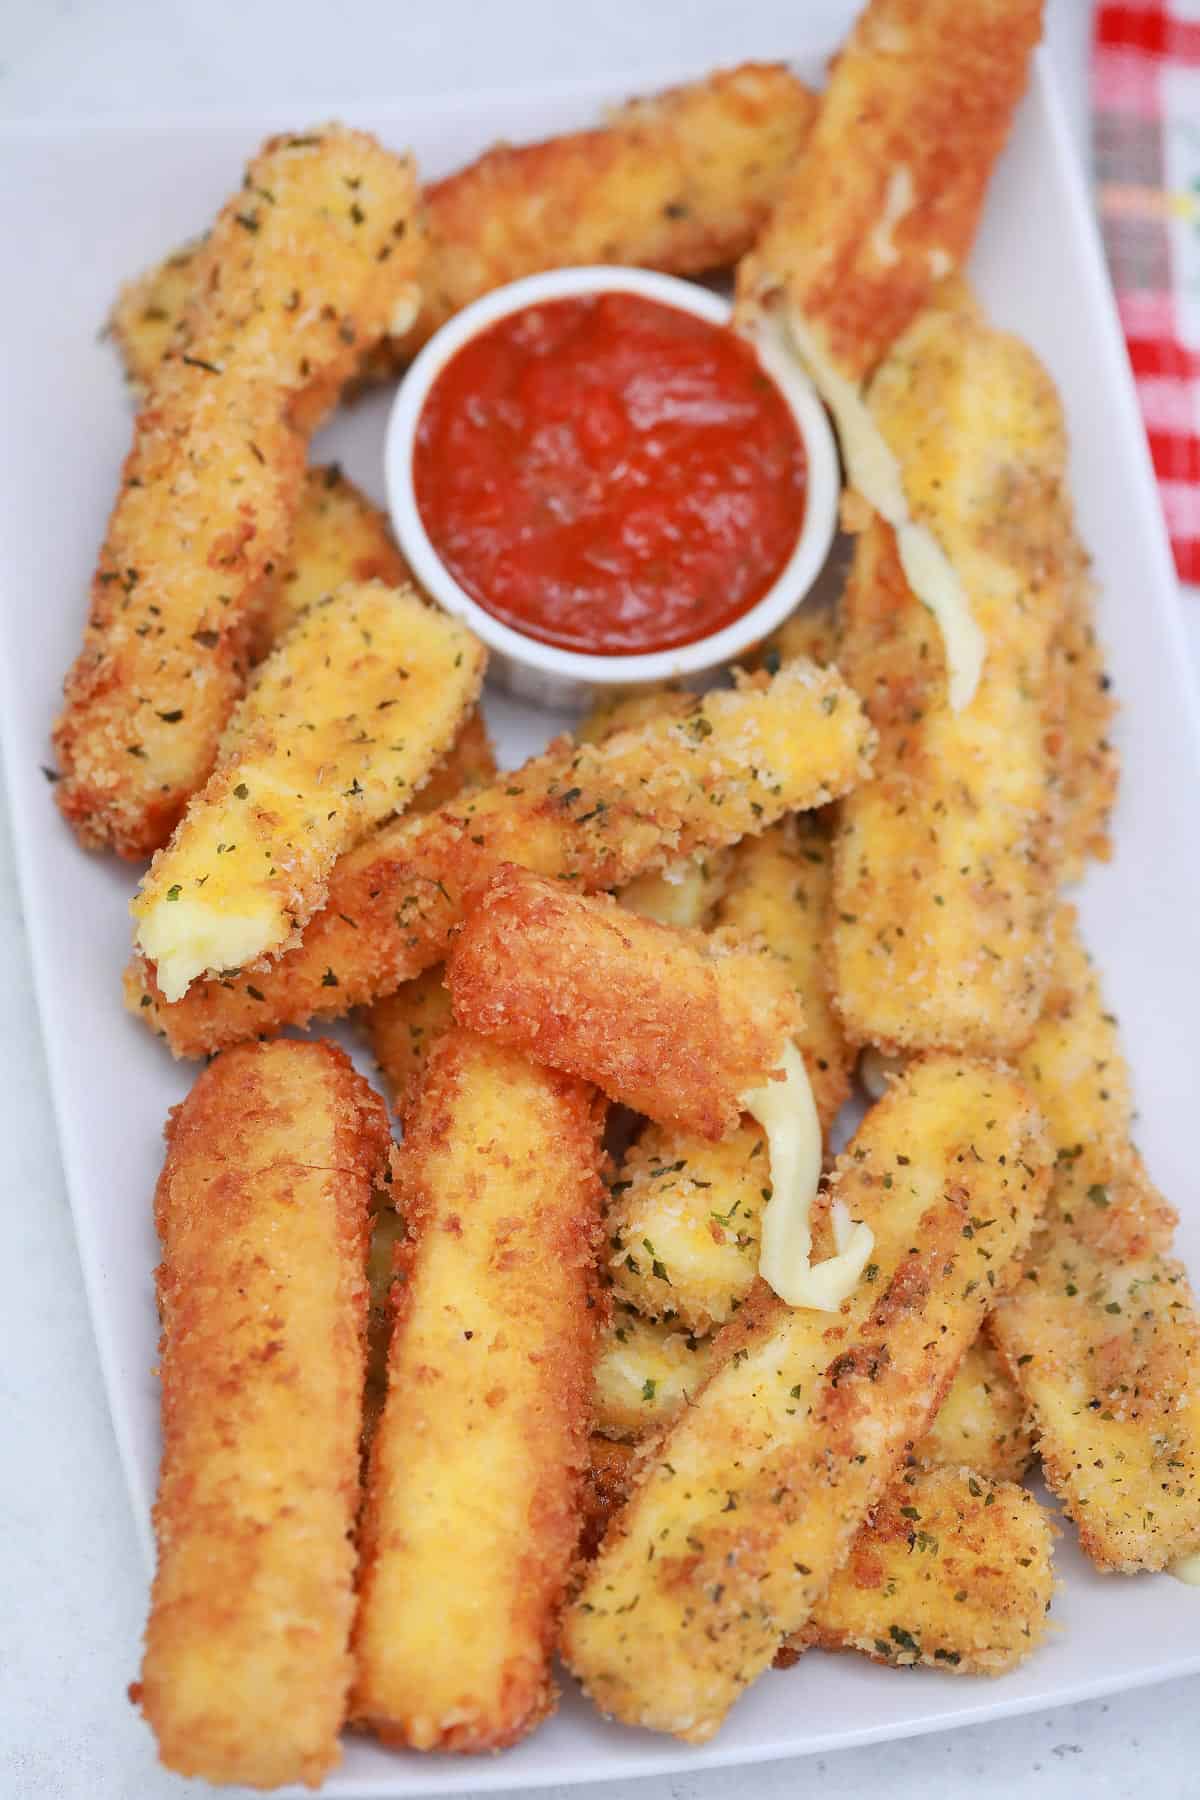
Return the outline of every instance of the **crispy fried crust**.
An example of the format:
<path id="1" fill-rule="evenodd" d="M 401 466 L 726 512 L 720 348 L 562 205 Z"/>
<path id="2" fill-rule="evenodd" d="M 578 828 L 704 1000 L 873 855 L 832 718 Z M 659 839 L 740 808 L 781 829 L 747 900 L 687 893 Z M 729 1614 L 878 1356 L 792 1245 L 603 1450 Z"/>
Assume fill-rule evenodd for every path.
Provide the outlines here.
<path id="1" fill-rule="evenodd" d="M 888 358 L 872 386 L 872 405 L 890 441 L 904 444 L 905 482 L 915 519 L 933 528 L 963 582 L 987 644 L 982 676 L 971 704 L 956 713 L 948 703 L 941 633 L 904 578 L 891 529 L 873 519 L 860 538 L 846 598 L 839 659 L 881 734 L 875 777 L 842 810 L 835 874 L 834 965 L 840 1010 L 851 1038 L 890 1049 L 943 1048 L 1010 1056 L 1033 1032 L 1048 968 L 1046 938 L 1056 861 L 1052 777 L 1045 730 L 1052 650 L 1078 554 L 1065 487 L 1065 432 L 1054 386 L 1030 351 L 1016 339 L 990 329 L 962 285 L 949 283 Z"/>
<path id="2" fill-rule="evenodd" d="M 767 229 L 739 269 L 739 297 L 744 305 L 784 288 L 842 374 L 857 382 L 865 378 L 918 313 L 938 279 L 963 263 L 974 237 L 989 177 L 1026 82 L 1029 59 L 1041 29 L 1042 0 L 870 0 L 836 61 L 812 131 Z"/>
<path id="3" fill-rule="evenodd" d="M 814 1610 L 809 1626 L 785 1645 L 779 1659 L 785 1667 L 802 1649 L 854 1650 L 889 1666 L 920 1666 L 961 1674 L 1001 1674 L 1021 1664 L 1044 1638 L 1054 1585 L 1051 1551 L 1053 1528 L 1048 1514 L 1016 1482 L 991 1480 L 965 1466 L 910 1470 L 891 1488 L 854 1541 L 849 1557 Z"/>
<path id="4" fill-rule="evenodd" d="M 452 943 L 445 977 L 459 1023 L 594 1084 L 611 1098 L 662 1123 L 717 1139 L 737 1126 L 741 1096 L 778 1068 L 785 1043 L 798 1035 L 803 1015 L 779 964 L 761 953 L 638 918 L 606 895 L 582 896 L 512 864 L 498 873 Z"/>
<path id="5" fill-rule="evenodd" d="M 456 1029 L 439 1040 L 407 1119 L 399 1170 L 408 1235 L 400 1250 L 386 1404 L 373 1441 L 364 1518 L 353 1713 L 389 1743 L 465 1752 L 501 1748 L 526 1734 L 554 1704 L 550 1665 L 563 1593 L 579 1531 L 598 1305 L 593 1290 L 592 1256 L 599 1223 L 600 1108 L 583 1084 L 534 1067 L 512 1052 Z"/>
<path id="6" fill-rule="evenodd" d="M 685 276 L 731 265 L 751 247 L 792 170 L 815 113 L 817 100 L 783 65 L 748 63 L 615 109 L 603 127 L 520 147 L 499 144 L 470 165 L 429 188 L 424 198 L 430 255 L 421 282 L 424 304 L 415 329 L 391 341 L 388 359 L 373 359 L 372 370 L 380 376 L 407 359 L 445 319 L 493 287 L 543 269 L 590 263 L 642 265 Z M 192 290 L 199 245 L 189 245 L 121 290 L 110 324 L 131 381 L 145 385 L 170 342 Z"/>
<path id="7" fill-rule="evenodd" d="M 999 1068 L 934 1056 L 915 1063 L 868 1116 L 836 1170 L 833 1192 L 876 1233 L 872 1264 L 838 1316 L 785 1307 L 761 1283 L 718 1343 L 715 1373 L 643 1464 L 635 1491 L 610 1532 L 566 1618 L 565 1656 L 603 1712 L 698 1742 L 712 1736 L 736 1695 L 770 1663 L 781 1637 L 804 1627 L 869 1511 L 886 1490 L 909 1448 L 919 1439 L 1014 1258 L 1023 1250 L 1045 1196 L 1048 1172 L 1041 1122 L 1025 1088 Z"/>
<path id="8" fill-rule="evenodd" d="M 283 1042 L 234 1049 L 207 1068 L 167 1125 L 168 1152 L 154 1201 L 163 1257 L 158 1272 L 164 1450 L 154 1517 L 158 1556 L 140 1686 L 132 1691 L 157 1737 L 162 1761 L 180 1774 L 267 1787 L 300 1780 L 315 1786 L 339 1758 L 337 1741 L 349 1679 L 354 1555 L 350 1537 L 359 1498 L 359 1438 L 367 1300 L 365 1262 L 371 1188 L 385 1170 L 390 1141 L 384 1106 L 333 1045 Z"/>
<path id="9" fill-rule="evenodd" d="M 83 844 L 145 857 L 165 842 L 187 799 L 208 777 L 229 712 L 240 693 L 268 587 L 287 557 L 303 480 L 305 442 L 361 355 L 384 331 L 420 262 L 413 169 L 362 134 L 330 126 L 309 138 L 272 138 L 249 166 L 244 186 L 222 211 L 196 259 L 194 291 L 174 349 L 158 367 L 134 437 L 96 572 L 83 648 L 65 682 L 65 705 L 53 734 L 62 774 L 55 797 Z"/>
<path id="10" fill-rule="evenodd" d="M 258 670 L 222 737 L 217 768 L 189 805 L 169 844 L 155 858 L 132 905 L 139 943 L 163 991 L 175 999 L 195 976 L 232 968 L 261 969 L 295 944 L 305 923 L 325 899 L 333 863 L 418 792 L 451 745 L 482 687 L 486 650 L 462 623 L 425 605 L 412 588 L 396 590 L 374 583 L 346 585 L 304 611 Z"/>
<path id="11" fill-rule="evenodd" d="M 126 979 L 127 1003 L 181 1055 L 198 1055 L 239 1039 L 317 1016 L 334 1016 L 388 993 L 443 958 L 450 933 L 503 862 L 517 862 L 587 889 L 619 887 L 642 871 L 697 849 L 722 847 L 792 811 L 823 805 L 867 774 L 873 741 L 855 697 L 837 675 L 795 662 L 774 676 L 749 677 L 736 689 L 694 698 L 686 717 L 651 722 L 596 746 L 563 742 L 433 818 L 397 822 L 335 864 L 326 907 L 309 923 L 302 943 L 263 976 L 195 984 L 181 1002 L 163 1004 L 144 968 L 135 964 Z"/>
<path id="12" fill-rule="evenodd" d="M 390 587 L 402 587 L 410 581 L 408 567 L 394 542 L 386 514 L 371 503 L 335 464 L 308 468 L 294 521 L 288 564 L 268 591 L 261 620 L 262 650 L 270 650 L 308 606 L 349 582 L 380 581 Z"/>
<path id="13" fill-rule="evenodd" d="M 1116 1029 L 1076 930 L 1073 910 L 1063 907 L 1057 916 L 1054 979 L 1038 1029 L 1020 1063 L 1040 1099 L 1059 1158 L 1045 1227 L 1037 1236 L 1026 1280 L 999 1305 L 988 1329 L 1034 1413 L 1045 1478 L 1078 1527 L 1081 1546 L 1099 1567 L 1124 1572 L 1160 1568 L 1200 1548 L 1200 1319 L 1184 1269 L 1169 1254 L 1174 1214 L 1150 1183 L 1130 1139 L 1132 1111 L 1127 1073 Z"/>

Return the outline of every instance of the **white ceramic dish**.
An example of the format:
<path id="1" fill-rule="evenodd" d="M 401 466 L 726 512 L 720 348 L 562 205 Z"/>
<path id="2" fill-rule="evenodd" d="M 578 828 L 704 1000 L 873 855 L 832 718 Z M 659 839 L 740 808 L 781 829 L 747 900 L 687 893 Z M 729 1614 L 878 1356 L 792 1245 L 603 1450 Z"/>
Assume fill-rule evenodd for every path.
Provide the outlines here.
<path id="1" fill-rule="evenodd" d="M 58 818 L 42 769 L 61 674 L 76 649 L 89 577 L 129 434 L 128 408 L 112 351 L 95 341 L 118 275 L 137 269 L 201 224 L 236 182 L 246 153 L 263 132 L 297 122 L 277 109 L 221 122 L 0 129 L 10 239 L 22 252 L 0 295 L 7 359 L 7 403 L 0 417 L 0 719 L 21 878 L 64 1160 L 101 1361 L 137 1519 L 146 1543 L 158 1450 L 151 1190 L 159 1164 L 161 1121 L 191 1079 L 119 1006 L 119 972 L 127 953 L 132 870 L 82 855 Z M 1153 1175 L 1181 1209 L 1180 1251 L 1200 1273 L 1200 1203 L 1195 1196 L 1196 1017 L 1200 1017 L 1200 733 L 1158 503 L 1089 209 L 1042 62 L 993 185 L 972 272 L 994 317 L 1031 339 L 1059 382 L 1071 427 L 1079 514 L 1101 585 L 1101 619 L 1123 708 L 1118 731 L 1126 765 L 1112 865 L 1093 871 L 1082 894 L 1083 917 L 1125 1032 L 1141 1109 L 1140 1137 Z M 1082 1563 L 1067 1532 L 1058 1549 L 1057 1635 L 1023 1668 L 997 1682 L 882 1670 L 850 1658 L 806 1657 L 796 1670 L 767 1676 L 742 1700 L 716 1742 L 699 1750 L 607 1725 L 568 1688 L 560 1713 L 527 1744 L 496 1759 L 449 1761 L 390 1754 L 367 1742 L 352 1742 L 328 1794 L 366 1796 L 508 1789 L 746 1762 L 884 1739 L 1035 1708 L 1200 1670 L 1200 1593 L 1166 1578 L 1102 1579 Z M 516 139 L 589 121 L 616 95 L 681 74 L 645 69 L 631 79 L 539 92 L 354 110 L 353 119 L 398 143 L 412 141 L 431 173 L 459 163 L 495 137 Z M 319 443 L 380 498 L 385 395 L 342 417 Z M 559 721 L 495 695 L 489 712 L 505 761 L 514 762 L 541 743 Z M 138 1658 L 131 1643 L 128 1668 L 114 1671 L 114 1705 Z"/>
<path id="2" fill-rule="evenodd" d="M 839 456 L 827 415 L 800 363 L 758 343 L 759 360 L 784 396 L 804 443 L 808 472 L 804 518 L 794 549 L 775 582 L 755 605 L 724 629 L 669 651 L 619 656 L 588 655 L 539 642 L 495 618 L 456 582 L 428 535 L 415 496 L 412 456 L 421 412 L 436 378 L 466 343 L 500 319 L 529 306 L 599 292 L 630 293 L 693 313 L 715 325 L 728 325 L 733 311 L 730 300 L 696 283 L 650 271 L 599 266 L 550 271 L 512 282 L 480 299 L 439 329 L 425 346 L 397 390 L 385 441 L 385 479 L 392 519 L 400 545 L 420 583 L 449 611 L 465 620 L 491 649 L 490 679 L 522 699 L 543 705 L 578 705 L 605 688 L 638 686 L 711 671 L 745 654 L 781 624 L 813 586 L 825 564 L 836 529 L 840 487 Z"/>

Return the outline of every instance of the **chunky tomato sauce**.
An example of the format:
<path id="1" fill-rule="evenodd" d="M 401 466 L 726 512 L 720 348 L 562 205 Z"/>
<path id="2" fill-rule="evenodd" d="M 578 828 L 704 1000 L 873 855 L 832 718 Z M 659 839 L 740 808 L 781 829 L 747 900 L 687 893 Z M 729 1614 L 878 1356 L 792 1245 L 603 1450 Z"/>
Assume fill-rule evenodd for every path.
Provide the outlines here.
<path id="1" fill-rule="evenodd" d="M 613 293 L 558 300 L 507 316 L 466 344 L 437 376 L 419 419 L 414 457 L 415 496 L 427 534 L 459 584 L 497 619 L 545 643 L 583 652 L 613 655 L 657 651 L 688 644 L 732 622 L 762 597 L 788 561 L 803 521 L 806 485 L 805 449 L 791 412 L 750 345 L 731 332 L 675 308 L 631 294 Z"/>

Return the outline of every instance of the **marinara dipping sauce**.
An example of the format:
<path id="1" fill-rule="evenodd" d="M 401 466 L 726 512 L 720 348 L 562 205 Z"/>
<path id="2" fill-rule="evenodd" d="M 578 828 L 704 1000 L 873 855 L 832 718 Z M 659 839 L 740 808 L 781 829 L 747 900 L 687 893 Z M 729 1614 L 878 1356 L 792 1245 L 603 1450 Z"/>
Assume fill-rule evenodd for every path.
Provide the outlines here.
<path id="1" fill-rule="evenodd" d="M 803 442 L 791 411 L 749 344 L 728 330 L 679 309 L 632 293 L 602 292 L 536 304 L 501 319 L 465 344 L 438 375 L 421 410 L 413 455 L 413 485 L 424 530 L 460 587 L 498 620 L 542 642 L 578 652 L 615 656 L 668 650 L 708 636 L 748 611 L 774 583 L 794 549 L 804 518 L 807 470 Z"/>

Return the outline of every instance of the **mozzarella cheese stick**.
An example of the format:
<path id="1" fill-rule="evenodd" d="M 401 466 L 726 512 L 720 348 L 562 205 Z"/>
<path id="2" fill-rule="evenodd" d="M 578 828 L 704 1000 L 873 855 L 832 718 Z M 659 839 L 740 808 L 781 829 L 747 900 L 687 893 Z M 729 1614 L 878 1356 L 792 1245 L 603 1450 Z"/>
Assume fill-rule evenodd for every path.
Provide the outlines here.
<path id="1" fill-rule="evenodd" d="M 1054 1585 L 1051 1520 L 1031 1494 L 1012 1481 L 994 1481 L 966 1466 L 910 1470 L 892 1487 L 854 1540 L 849 1557 L 814 1610 L 809 1625 L 783 1647 L 777 1666 L 788 1666 L 807 1647 L 864 1653 L 874 1661 L 898 1667 L 926 1667 L 959 1674 L 1002 1674 L 1021 1664 L 1045 1637 Z"/>
<path id="2" fill-rule="evenodd" d="M 156 1735 L 162 1761 L 180 1774 L 265 1788 L 301 1780 L 315 1787 L 336 1762 L 351 1668 L 348 1644 L 353 1608 L 353 1528 L 359 1500 L 359 1448 L 367 1310 L 366 1241 L 372 1189 L 386 1174 L 390 1140 L 384 1107 L 339 1050 L 328 1043 L 277 1042 L 236 1048 L 207 1067 L 167 1125 L 168 1152 L 154 1202 L 163 1255 L 157 1278 L 161 1319 L 163 1456 L 154 1518 L 158 1555 L 140 1684 L 131 1691 Z"/>
<path id="3" fill-rule="evenodd" d="M 364 1518 L 353 1713 L 389 1743 L 466 1752 L 500 1748 L 525 1735 L 554 1705 L 550 1667 L 562 1598 L 580 1527 L 582 1479 L 587 1460 L 589 1395 L 599 1309 L 593 1287 L 592 1256 L 599 1220 L 600 1110 L 590 1089 L 465 1032 L 453 1030 L 436 1045 L 407 1119 L 399 1172 L 407 1236 L 400 1249 L 386 1401 L 372 1444 Z"/>
<path id="4" fill-rule="evenodd" d="M 465 626 L 424 604 L 412 589 L 395 590 L 373 583 L 345 586 L 304 613 L 258 670 L 223 739 L 218 766 L 149 870 L 132 905 L 138 949 L 155 968 L 156 985 L 167 1000 L 178 1000 L 198 975 L 250 967 L 289 948 L 326 895 L 330 868 L 375 825 L 407 804 L 452 742 L 482 686 L 486 651 Z"/>
<path id="5" fill-rule="evenodd" d="M 1026 1278 L 998 1307 L 988 1328 L 1033 1412 L 1045 1478 L 1075 1522 L 1083 1549 L 1100 1568 L 1125 1572 L 1162 1568 L 1200 1549 L 1200 1319 L 1185 1271 L 1169 1254 L 1174 1214 L 1151 1184 L 1129 1138 L 1132 1116 L 1128 1077 L 1116 1027 L 1079 938 L 1071 909 L 1063 907 L 1057 917 L 1054 977 L 1046 1009 L 1020 1064 L 1044 1109 L 1059 1159 L 1045 1225 L 1036 1238 Z"/>
<path id="6" fill-rule="evenodd" d="M 835 1169 L 831 1195 L 876 1234 L 873 1261 L 837 1314 L 785 1307 L 760 1286 L 721 1337 L 711 1378 L 644 1462 L 635 1488 L 565 1618 L 564 1655 L 603 1712 L 695 1741 L 709 1739 L 738 1695 L 770 1662 L 782 1638 L 803 1628 L 849 1551 L 851 1541 L 922 1433 L 1028 1237 L 1045 1196 L 1048 1172 L 1042 1125 L 1026 1089 L 1003 1069 L 936 1056 L 915 1063 L 869 1115 Z"/>
<path id="7" fill-rule="evenodd" d="M 414 169 L 363 134 L 332 125 L 310 135 L 272 138 L 247 168 L 245 184 L 223 209 L 196 259 L 194 294 L 171 354 L 159 365 L 134 435 L 96 571 L 83 647 L 65 682 L 65 705 L 53 732 L 62 777 L 55 789 L 58 804 L 86 847 L 110 847 L 131 859 L 148 855 L 165 843 L 187 800 L 208 778 L 230 710 L 240 695 L 269 587 L 286 560 L 302 490 L 305 442 L 363 352 L 380 337 L 413 289 L 420 254 Z"/>
<path id="8" fill-rule="evenodd" d="M 784 1045 L 798 1033 L 802 1012 L 775 960 L 696 932 L 685 932 L 633 916 L 606 895 L 583 896 L 512 864 L 495 877 L 452 944 L 445 971 L 457 1020 L 468 1027 L 597 1085 L 610 1097 L 658 1121 L 716 1139 L 735 1127 L 741 1112 L 740 1096 L 763 1082 L 780 1064 Z"/>
<path id="9" fill-rule="evenodd" d="M 746 306 L 780 294 L 801 318 L 820 353 L 847 382 L 860 385 L 921 308 L 937 280 L 964 262 L 974 238 L 991 170 L 1007 136 L 1041 26 L 1041 0 L 985 0 L 965 9 L 958 0 L 869 0 L 835 61 L 812 128 L 766 229 L 739 268 L 739 300 Z"/>
<path id="10" fill-rule="evenodd" d="M 273 647 L 311 604 L 338 590 L 344 583 L 380 581 L 393 589 L 410 583 L 409 570 L 393 539 L 387 517 L 334 464 L 308 468 L 294 521 L 287 565 L 267 592 L 260 626 L 263 652 Z"/>
<path id="11" fill-rule="evenodd" d="M 743 680 L 738 688 L 694 698 L 686 717 L 649 722 L 599 745 L 572 745 L 568 739 L 433 818 L 398 821 L 334 864 L 326 907 L 311 919 L 298 946 L 261 973 L 194 985 L 179 1003 L 164 1003 L 146 966 L 135 963 L 126 981 L 127 1003 L 181 1055 L 200 1055 L 239 1039 L 320 1016 L 336 1016 L 388 993 L 444 957 L 449 936 L 503 862 L 516 862 L 585 889 L 621 887 L 642 871 L 696 850 L 721 848 L 791 812 L 825 804 L 867 774 L 873 740 L 855 697 L 836 674 L 797 663 Z"/>
<path id="12" fill-rule="evenodd" d="M 1049 784 L 1037 677 L 1045 671 L 1046 623 L 1021 610 L 1012 593 L 1003 635 L 993 632 L 983 680 L 971 708 L 957 714 L 947 705 L 937 628 L 904 579 L 890 529 L 875 520 L 860 538 L 846 598 L 842 659 L 882 736 L 875 778 L 843 807 L 835 847 L 833 971 L 838 1007 L 849 1038 L 895 1052 L 938 1047 L 1010 1055 L 1029 1039 L 1047 975 L 1046 928 L 1052 893 Z"/>
<path id="13" fill-rule="evenodd" d="M 992 1479 L 965 1466 L 906 1469 L 859 1530 L 847 1559 L 816 1606 L 806 1628 L 785 1641 L 774 1658 L 775 1668 L 790 1668 L 807 1648 L 862 1652 L 872 1660 L 898 1667 L 921 1666 L 958 1674 L 1000 1674 L 1022 1663 L 1045 1637 L 1054 1584 L 1051 1548 L 1054 1527 L 1033 1496 L 1014 1482 Z M 586 1497 L 586 1523 L 581 1556 L 594 1558 L 636 1481 L 638 1451 L 627 1444 L 594 1435 Z"/>
<path id="14" fill-rule="evenodd" d="M 989 0 L 965 9 L 955 0 L 870 0 L 835 65 L 813 132 L 766 233 L 739 269 L 739 317 L 744 329 L 799 357 L 835 417 L 849 484 L 897 531 L 901 557 L 911 585 L 937 617 L 946 644 L 950 703 L 956 711 L 972 701 L 985 646 L 965 579 L 933 523 L 916 515 L 902 466 L 905 443 L 879 420 L 865 385 L 885 355 L 925 308 L 938 281 L 962 265 L 974 236 L 990 171 L 1006 136 L 1040 29 L 1041 0 Z"/>
<path id="15" fill-rule="evenodd" d="M 428 188 L 423 198 L 429 250 L 421 281 L 422 311 L 412 331 L 398 329 L 387 358 L 372 358 L 370 373 L 385 375 L 410 356 L 445 319 L 495 286 L 544 269 L 591 263 L 642 265 L 677 274 L 698 274 L 733 264 L 751 246 L 788 177 L 816 112 L 816 97 L 782 64 L 748 63 L 613 109 L 604 126 L 524 146 L 496 145 L 471 164 Z M 171 343 L 192 293 L 200 245 L 193 243 L 124 287 L 109 322 L 130 379 L 144 387 Z"/>

